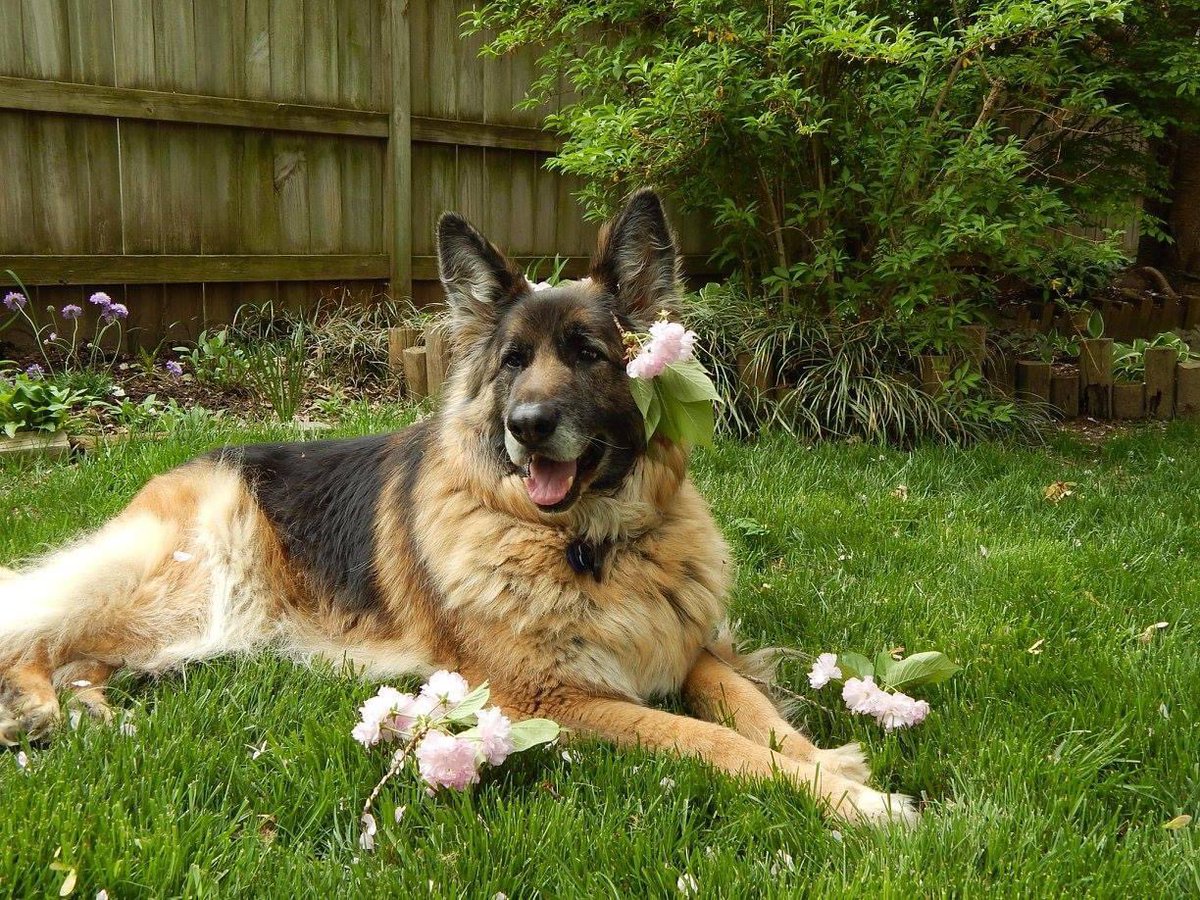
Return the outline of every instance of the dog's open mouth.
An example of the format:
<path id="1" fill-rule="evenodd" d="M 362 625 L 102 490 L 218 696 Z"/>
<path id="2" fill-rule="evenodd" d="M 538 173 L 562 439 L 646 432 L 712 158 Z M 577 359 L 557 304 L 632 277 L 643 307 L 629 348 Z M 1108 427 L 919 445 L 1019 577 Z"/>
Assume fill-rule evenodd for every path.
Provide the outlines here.
<path id="1" fill-rule="evenodd" d="M 530 457 L 523 483 L 532 502 L 544 511 L 562 511 L 569 507 L 578 497 L 586 479 L 597 467 L 603 454 L 603 447 L 594 441 L 578 459 L 559 460 L 535 453 Z"/>
<path id="2" fill-rule="evenodd" d="M 535 455 L 530 459 L 528 476 L 523 480 L 530 499 L 540 507 L 553 507 L 564 501 L 574 486 L 578 472 L 578 460 L 556 460 L 541 456 Z"/>

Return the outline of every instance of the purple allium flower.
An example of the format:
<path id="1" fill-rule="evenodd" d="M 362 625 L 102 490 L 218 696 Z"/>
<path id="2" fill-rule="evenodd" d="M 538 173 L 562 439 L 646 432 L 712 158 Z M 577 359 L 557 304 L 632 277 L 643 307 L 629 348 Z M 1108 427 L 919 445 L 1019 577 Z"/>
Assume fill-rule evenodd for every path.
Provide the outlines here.
<path id="1" fill-rule="evenodd" d="M 16 311 L 24 308 L 27 302 L 27 298 L 22 294 L 14 291 L 11 291 L 4 296 L 2 303 L 11 311 Z"/>
<path id="2" fill-rule="evenodd" d="M 175 377 L 180 377 L 183 373 L 183 367 L 178 361 L 170 360 L 165 363 L 165 368 L 169 374 Z"/>
<path id="3" fill-rule="evenodd" d="M 102 308 L 106 308 L 112 305 L 112 298 L 106 292 L 96 292 L 89 297 L 89 302 Z"/>
<path id="4" fill-rule="evenodd" d="M 43 369 L 38 363 L 33 363 L 24 370 L 26 374 L 32 377 L 41 377 L 44 373 Z"/>
<path id="5" fill-rule="evenodd" d="M 73 320 L 80 318 L 82 315 L 83 311 L 80 306 L 73 304 L 67 304 L 61 310 L 61 314 L 64 319 Z"/>
<path id="6" fill-rule="evenodd" d="M 108 306 L 101 309 L 101 315 L 106 323 L 111 323 L 118 319 L 125 319 L 128 315 L 128 310 L 125 305 L 118 303 L 113 303 Z"/>

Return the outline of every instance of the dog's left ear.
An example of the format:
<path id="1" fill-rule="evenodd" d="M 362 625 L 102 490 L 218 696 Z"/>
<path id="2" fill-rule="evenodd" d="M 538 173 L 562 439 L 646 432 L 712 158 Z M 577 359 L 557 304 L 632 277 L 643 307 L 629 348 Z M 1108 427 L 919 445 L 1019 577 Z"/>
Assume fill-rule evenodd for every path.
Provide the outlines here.
<path id="1" fill-rule="evenodd" d="M 504 308 L 531 289 L 525 277 L 493 244 L 488 241 L 463 217 L 455 213 L 444 213 L 437 223 L 437 241 L 440 278 L 445 290 L 452 315 L 452 326 L 456 343 L 467 345 L 490 334 L 495 327 Z"/>
<path id="2" fill-rule="evenodd" d="M 635 323 L 643 324 L 655 318 L 659 310 L 673 308 L 679 291 L 678 252 L 659 197 L 653 190 L 644 187 L 632 195 L 619 215 L 602 228 L 591 269 L 591 277 L 616 298 L 617 310 Z"/>

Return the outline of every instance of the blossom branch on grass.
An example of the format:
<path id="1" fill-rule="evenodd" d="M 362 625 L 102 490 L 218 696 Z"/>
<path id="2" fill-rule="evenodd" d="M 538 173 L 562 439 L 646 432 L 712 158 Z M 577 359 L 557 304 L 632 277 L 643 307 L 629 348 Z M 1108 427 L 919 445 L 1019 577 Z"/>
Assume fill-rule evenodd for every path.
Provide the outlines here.
<path id="1" fill-rule="evenodd" d="M 381 744 L 398 743 L 384 774 L 367 797 L 362 808 L 360 846 L 373 850 L 377 825 L 371 809 L 386 784 L 412 762 L 431 795 L 443 788 L 463 790 L 479 781 L 482 765 L 499 766 L 512 754 L 557 739 L 560 726 L 548 719 L 528 719 L 514 723 L 497 707 L 486 707 L 491 693 L 486 682 L 473 690 L 460 674 L 443 670 L 433 673 L 415 696 L 386 685 L 359 707 L 360 718 L 350 735 L 368 749 Z"/>
<path id="2" fill-rule="evenodd" d="M 928 701 L 915 699 L 898 689 L 939 683 L 951 678 L 960 668 L 939 651 L 926 651 L 897 660 L 887 651 L 883 651 L 872 661 L 857 653 L 823 653 L 818 656 L 808 675 L 810 686 L 819 690 L 832 683 L 842 683 L 841 696 L 850 712 L 859 715 L 869 715 L 888 732 L 921 724 L 930 713 Z"/>

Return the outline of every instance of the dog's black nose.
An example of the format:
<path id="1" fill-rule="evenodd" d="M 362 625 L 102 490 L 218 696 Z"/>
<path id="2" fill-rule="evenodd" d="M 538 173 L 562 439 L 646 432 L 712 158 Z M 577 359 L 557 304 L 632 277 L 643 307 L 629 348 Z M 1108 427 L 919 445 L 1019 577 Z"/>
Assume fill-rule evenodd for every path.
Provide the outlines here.
<path id="1" fill-rule="evenodd" d="M 518 441 L 527 446 L 535 446 L 546 440 L 555 432 L 559 419 L 559 410 L 549 403 L 525 403 L 514 407 L 508 416 L 506 424 L 509 430 Z"/>

